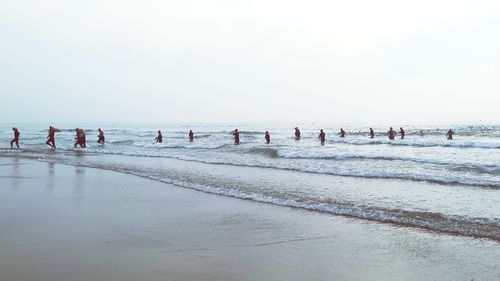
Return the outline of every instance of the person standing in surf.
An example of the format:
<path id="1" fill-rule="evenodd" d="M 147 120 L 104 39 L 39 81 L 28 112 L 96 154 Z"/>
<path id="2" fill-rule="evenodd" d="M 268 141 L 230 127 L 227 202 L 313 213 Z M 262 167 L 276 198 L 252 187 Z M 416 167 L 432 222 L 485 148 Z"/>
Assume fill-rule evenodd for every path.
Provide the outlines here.
<path id="1" fill-rule="evenodd" d="M 265 134 L 265 138 L 266 144 L 269 144 L 270 142 L 270 135 L 268 131 L 266 131 Z"/>
<path id="2" fill-rule="evenodd" d="M 191 129 L 188 134 L 189 141 L 192 142 L 194 139 L 194 134 Z"/>
<path id="3" fill-rule="evenodd" d="M 103 145 L 105 144 L 105 137 L 104 132 L 100 129 L 102 128 L 98 128 L 98 132 L 99 132 L 98 136 L 98 140 L 97 143 L 99 143 Z"/>
<path id="4" fill-rule="evenodd" d="M 14 138 L 11 140 L 10 144 L 11 148 L 13 148 L 13 144 L 15 143 L 18 149 L 19 147 L 19 143 L 18 145 L 19 139 L 20 134 L 17 128 L 13 127 L 12 129 L 14 133 Z"/>
<path id="5" fill-rule="evenodd" d="M 371 128 L 370 129 L 369 135 L 372 140 L 375 136 L 374 130 Z"/>
<path id="6" fill-rule="evenodd" d="M 79 128 L 77 128 L 75 129 L 76 133 L 74 140 L 75 138 L 74 148 L 76 148 L 78 144 L 79 145 L 83 148 L 83 146 L 81 140 L 81 132 Z"/>
<path id="7" fill-rule="evenodd" d="M 155 139 L 156 143 L 162 143 L 162 135 L 161 130 L 158 130 L 158 134 L 156 138 Z"/>
<path id="8" fill-rule="evenodd" d="M 319 138 L 322 145 L 324 144 L 326 137 L 324 132 L 323 129 L 320 129 L 320 131 Z"/>
<path id="9" fill-rule="evenodd" d="M 405 132 L 401 126 L 400 129 L 400 133 L 401 139 L 404 139 L 405 137 Z"/>
<path id="10" fill-rule="evenodd" d="M 387 134 L 389 139 L 392 140 L 394 140 L 396 135 L 396 133 L 391 126 L 390 129 Z"/>
<path id="11" fill-rule="evenodd" d="M 295 127 L 295 139 L 298 140 L 300 139 L 301 135 L 300 131 L 298 127 Z"/>
<path id="12" fill-rule="evenodd" d="M 447 133 L 447 140 L 453 140 L 453 135 L 455 134 L 450 128 Z"/>
<path id="13" fill-rule="evenodd" d="M 236 145 L 238 145 L 240 141 L 238 129 L 235 129 L 233 133 L 233 138 L 235 146 Z"/>
<path id="14" fill-rule="evenodd" d="M 346 132 L 342 129 L 344 128 L 341 128 L 339 133 L 337 134 L 342 138 L 344 138 L 346 134 Z"/>
<path id="15" fill-rule="evenodd" d="M 86 135 L 84 131 L 82 130 L 84 129 L 80 129 L 80 139 L 81 139 L 80 141 L 82 148 L 86 148 Z"/>
<path id="16" fill-rule="evenodd" d="M 55 141 L 55 134 L 56 130 L 53 126 L 49 126 L 49 130 L 47 138 L 46 144 L 50 146 L 54 149 L 56 148 Z"/>

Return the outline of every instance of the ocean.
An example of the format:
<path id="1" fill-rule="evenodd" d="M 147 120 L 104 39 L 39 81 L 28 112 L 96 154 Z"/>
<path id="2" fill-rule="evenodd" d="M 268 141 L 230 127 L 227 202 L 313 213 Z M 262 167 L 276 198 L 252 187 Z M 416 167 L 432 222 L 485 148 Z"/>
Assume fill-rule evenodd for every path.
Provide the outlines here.
<path id="1" fill-rule="evenodd" d="M 19 124 L 21 149 L 11 149 L 9 143 L 13 135 L 10 125 L 0 125 L 0 157 L 25 158 L 46 162 L 111 170 L 143 177 L 209 193 L 318 212 L 423 229 L 447 235 L 460 235 L 500 241 L 500 125 L 403 126 L 406 132 L 406 139 L 388 140 L 386 133 L 389 126 L 375 126 L 375 140 L 368 137 L 369 126 L 346 126 L 347 136 L 341 139 L 337 134 L 341 128 L 334 124 L 170 124 L 52 124 L 62 132 L 56 133 L 56 150 L 51 149 L 45 144 L 48 124 Z M 73 148 L 75 127 L 83 128 L 87 136 L 87 148 Z M 103 146 L 96 143 L 99 126 L 105 132 L 107 144 Z M 233 145 L 232 132 L 237 127 L 240 132 L 240 145 Z M 319 129 L 325 129 L 326 141 L 323 146 L 318 139 Z M 156 132 L 161 128 L 163 135 L 163 143 L 154 143 Z M 302 135 L 300 141 L 294 138 L 294 126 L 300 127 Z M 453 140 L 446 140 L 446 133 L 450 128 L 456 133 Z M 264 134 L 267 129 L 271 135 L 271 144 L 265 144 Z M 192 128 L 195 140 L 188 142 L 188 132 Z M 393 126 L 397 132 L 400 126 Z"/>

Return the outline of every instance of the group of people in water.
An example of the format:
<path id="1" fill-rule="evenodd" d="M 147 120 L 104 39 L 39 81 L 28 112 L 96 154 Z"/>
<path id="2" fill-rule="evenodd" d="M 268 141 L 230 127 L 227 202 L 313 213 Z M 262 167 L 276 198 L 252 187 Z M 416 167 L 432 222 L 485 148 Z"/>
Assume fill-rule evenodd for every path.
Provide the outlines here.
<path id="1" fill-rule="evenodd" d="M 76 148 L 78 145 L 82 148 L 86 148 L 86 136 L 84 130 L 76 127 L 75 131 L 76 131 L 74 147 Z M 46 144 L 55 149 L 56 148 L 55 139 L 55 133 L 61 131 L 50 125 L 48 133 Z M 19 148 L 19 144 L 20 132 L 16 127 L 12 127 L 14 137 L 10 143 L 12 149 L 14 144 Z M 98 138 L 97 143 L 104 145 L 105 143 L 105 138 L 103 130 L 99 127 L 98 132 Z M 388 140 L 394 140 L 398 133 L 391 126 L 387 134 Z M 240 144 L 240 133 L 237 128 L 233 132 L 233 138 L 234 144 Z M 158 130 L 155 140 L 156 143 L 163 143 L 163 138 L 161 130 Z M 320 141 L 323 145 L 326 140 L 326 133 L 321 128 L 319 135 Z M 265 131 L 264 139 L 266 144 L 270 143 L 271 139 L 269 131 Z M 446 135 L 447 140 L 452 140 L 455 133 L 450 129 L 449 129 Z M 298 140 L 301 138 L 301 133 L 298 127 L 295 127 L 295 139 Z M 338 134 L 340 138 L 345 138 L 347 133 L 342 127 Z M 399 134 L 401 139 L 404 139 L 406 135 L 404 129 L 400 126 Z M 372 139 L 375 138 L 375 131 L 370 127 L 368 136 Z M 194 134 L 192 130 L 189 130 L 188 137 L 190 142 L 194 141 Z"/>

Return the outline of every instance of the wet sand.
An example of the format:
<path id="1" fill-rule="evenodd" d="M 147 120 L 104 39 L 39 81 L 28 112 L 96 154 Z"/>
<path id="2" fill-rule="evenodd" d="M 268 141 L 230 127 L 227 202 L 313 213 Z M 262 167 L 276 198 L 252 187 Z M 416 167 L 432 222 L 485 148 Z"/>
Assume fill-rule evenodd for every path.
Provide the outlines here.
<path id="1" fill-rule="evenodd" d="M 354 219 L 208 194 L 121 173 L 12 158 L 0 158 L 0 280 L 435 280 L 500 280 L 500 246 L 499 242 L 429 232 L 422 230 Z"/>

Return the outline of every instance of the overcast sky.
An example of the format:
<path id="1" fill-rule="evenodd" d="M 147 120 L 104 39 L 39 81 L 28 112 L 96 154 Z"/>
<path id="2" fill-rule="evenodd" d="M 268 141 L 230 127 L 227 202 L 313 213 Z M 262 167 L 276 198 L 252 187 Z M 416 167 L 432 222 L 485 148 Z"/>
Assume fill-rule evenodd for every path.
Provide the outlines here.
<path id="1" fill-rule="evenodd" d="M 273 0 L 175 1 L 129 1 L 125 0 L 43 1 L 0 1 L 0 120 L 4 122 L 35 121 L 215 122 L 318 121 L 377 123 L 390 122 L 399 124 L 429 122 L 500 122 L 500 1 L 421 0 L 417 1 L 390 0 L 318 1 Z"/>

